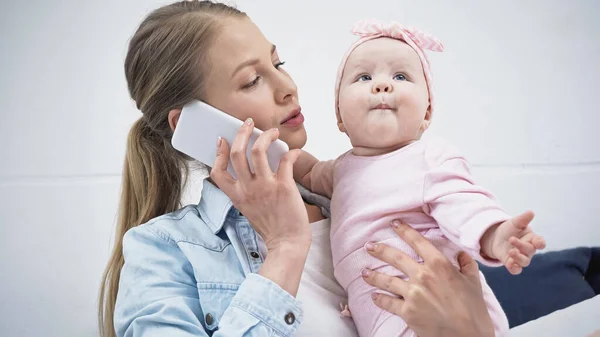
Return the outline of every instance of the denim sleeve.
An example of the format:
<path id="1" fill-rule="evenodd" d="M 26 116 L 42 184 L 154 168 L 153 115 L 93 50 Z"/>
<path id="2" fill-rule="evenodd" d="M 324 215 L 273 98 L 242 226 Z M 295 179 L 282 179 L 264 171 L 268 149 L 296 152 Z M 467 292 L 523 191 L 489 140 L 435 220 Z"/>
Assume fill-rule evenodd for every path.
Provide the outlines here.
<path id="1" fill-rule="evenodd" d="M 302 319 L 302 310 L 299 302 L 273 282 L 257 274 L 250 274 L 241 284 L 219 321 L 219 326 L 209 330 L 205 329 L 202 308 L 193 268 L 189 261 L 173 240 L 147 226 L 141 226 L 128 231 L 123 240 L 124 265 L 122 269 L 117 300 L 114 313 L 114 326 L 118 337 L 175 337 L 208 336 L 221 337 L 244 336 L 293 336 Z M 221 300 L 218 295 L 209 300 Z"/>

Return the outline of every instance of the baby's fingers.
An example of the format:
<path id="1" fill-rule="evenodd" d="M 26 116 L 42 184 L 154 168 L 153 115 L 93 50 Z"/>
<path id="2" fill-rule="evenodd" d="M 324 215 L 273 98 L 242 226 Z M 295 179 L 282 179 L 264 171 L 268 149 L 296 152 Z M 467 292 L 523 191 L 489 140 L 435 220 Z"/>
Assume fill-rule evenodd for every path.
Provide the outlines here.
<path id="1" fill-rule="evenodd" d="M 509 242 L 512 246 L 516 248 L 523 254 L 530 257 L 534 254 L 536 249 L 533 244 L 532 244 L 525 240 L 519 239 L 515 237 L 510 237 Z"/>
<path id="2" fill-rule="evenodd" d="M 511 219 L 512 223 L 516 229 L 522 231 L 526 229 L 531 221 L 532 221 L 534 217 L 534 213 L 532 211 L 528 211 Z"/>
<path id="3" fill-rule="evenodd" d="M 546 243 L 544 238 L 540 236 L 536 235 L 535 236 L 531 241 L 532 245 L 537 249 L 540 250 L 545 248 L 546 247 Z"/>
<path id="4" fill-rule="evenodd" d="M 514 259 L 509 257 L 506 263 L 505 262 L 505 266 L 507 269 L 511 274 L 516 275 L 520 274 L 522 270 L 522 267 L 514 261 Z"/>
<path id="5" fill-rule="evenodd" d="M 544 249 L 546 245 L 545 241 L 543 237 L 533 232 L 529 232 L 519 239 L 522 240 L 520 241 L 526 242 L 531 245 L 534 249 L 539 250 Z"/>
<path id="6" fill-rule="evenodd" d="M 509 257 L 513 259 L 514 263 L 515 262 L 522 267 L 528 267 L 531 261 L 531 258 L 523 254 L 516 248 L 512 248 L 509 252 Z"/>

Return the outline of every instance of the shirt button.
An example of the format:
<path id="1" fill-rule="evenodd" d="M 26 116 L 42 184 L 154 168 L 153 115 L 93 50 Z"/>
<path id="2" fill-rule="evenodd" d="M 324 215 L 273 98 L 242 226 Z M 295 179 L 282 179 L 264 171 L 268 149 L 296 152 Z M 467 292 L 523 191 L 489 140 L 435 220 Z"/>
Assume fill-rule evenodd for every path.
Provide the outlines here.
<path id="1" fill-rule="evenodd" d="M 258 253 L 253 251 L 253 252 L 250 253 L 251 257 L 257 259 L 260 257 Z"/>
<path id="2" fill-rule="evenodd" d="M 291 313 L 286 314 L 285 318 L 285 322 L 289 325 L 292 325 L 295 321 L 295 316 L 294 314 L 290 312 Z"/>
<path id="3" fill-rule="evenodd" d="M 207 315 L 206 313 L 205 320 L 207 325 L 212 325 L 213 321 L 213 317 L 209 312 Z"/>

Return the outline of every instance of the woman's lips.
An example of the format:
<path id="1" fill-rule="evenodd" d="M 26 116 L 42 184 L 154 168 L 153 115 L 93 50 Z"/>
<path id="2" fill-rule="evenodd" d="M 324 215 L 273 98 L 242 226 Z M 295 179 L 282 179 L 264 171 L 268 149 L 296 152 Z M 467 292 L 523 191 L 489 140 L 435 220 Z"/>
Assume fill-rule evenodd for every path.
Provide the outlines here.
<path id="1" fill-rule="evenodd" d="M 304 117 L 301 112 L 298 112 L 296 115 L 286 120 L 282 125 L 290 127 L 294 127 L 300 125 L 304 122 Z"/>
<path id="2" fill-rule="evenodd" d="M 293 110 L 292 111 L 289 115 L 281 124 L 282 125 L 290 127 L 294 127 L 299 125 L 303 123 L 304 121 L 304 117 L 301 112 L 301 108 L 300 107 Z"/>

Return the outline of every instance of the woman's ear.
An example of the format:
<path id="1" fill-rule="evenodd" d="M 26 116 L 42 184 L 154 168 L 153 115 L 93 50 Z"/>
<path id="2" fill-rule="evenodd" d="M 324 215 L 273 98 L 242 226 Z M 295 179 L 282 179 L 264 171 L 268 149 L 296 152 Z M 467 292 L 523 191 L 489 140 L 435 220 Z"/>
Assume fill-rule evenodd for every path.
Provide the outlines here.
<path id="1" fill-rule="evenodd" d="M 168 115 L 168 119 L 169 125 L 172 131 L 174 131 L 176 127 L 179 117 L 181 113 L 182 109 L 178 108 L 180 109 L 173 109 L 169 111 Z"/>

